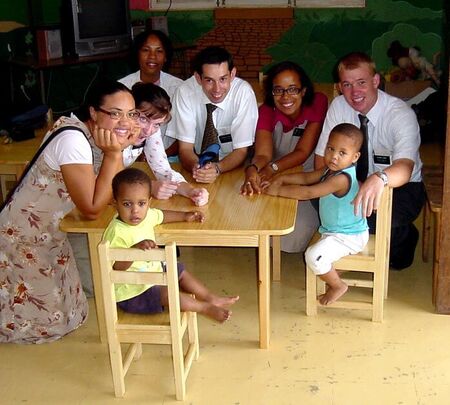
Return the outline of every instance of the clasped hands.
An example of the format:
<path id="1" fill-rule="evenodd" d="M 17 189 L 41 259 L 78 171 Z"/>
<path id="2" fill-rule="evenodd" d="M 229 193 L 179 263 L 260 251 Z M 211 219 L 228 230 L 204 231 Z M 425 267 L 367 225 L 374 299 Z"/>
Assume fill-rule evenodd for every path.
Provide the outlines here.
<path id="1" fill-rule="evenodd" d="M 267 165 L 262 169 L 258 172 L 254 166 L 247 167 L 245 174 L 246 174 L 246 178 L 244 183 L 241 187 L 240 192 L 242 195 L 246 195 L 251 196 L 254 194 L 260 194 L 264 191 L 264 187 L 268 187 L 273 177 L 273 170 Z"/>
<path id="2" fill-rule="evenodd" d="M 217 168 L 217 163 L 208 162 L 203 167 L 198 164 L 193 168 L 192 173 L 193 178 L 199 183 L 212 183 L 220 176 L 220 172 Z"/>

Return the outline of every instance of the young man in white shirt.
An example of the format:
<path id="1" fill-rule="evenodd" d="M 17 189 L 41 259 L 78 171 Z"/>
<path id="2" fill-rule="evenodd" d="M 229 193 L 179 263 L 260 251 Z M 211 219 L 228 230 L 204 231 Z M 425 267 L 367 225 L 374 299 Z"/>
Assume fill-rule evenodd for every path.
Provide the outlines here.
<path id="1" fill-rule="evenodd" d="M 173 114 L 167 130 L 166 134 L 179 140 L 179 158 L 184 168 L 192 173 L 195 180 L 202 183 L 213 183 L 221 173 L 234 169 L 243 163 L 247 156 L 248 148 L 253 144 L 257 119 L 258 115 L 256 97 L 250 85 L 243 80 L 236 77 L 236 72 L 231 55 L 223 48 L 214 46 L 206 48 L 199 52 L 194 59 L 194 75 L 183 83 L 176 91 L 173 101 Z M 210 162 L 203 166 L 199 166 L 199 156 L 203 151 L 204 145 L 203 141 L 208 113 L 207 114 L 208 103 L 213 105 L 212 119 L 216 132 L 216 143 L 220 144 L 220 149 L 217 162 Z"/>
<path id="2" fill-rule="evenodd" d="M 355 213 L 360 212 L 367 217 L 371 233 L 375 232 L 375 218 L 372 214 L 378 207 L 383 189 L 386 185 L 394 188 L 390 258 L 391 268 L 400 270 L 411 265 L 418 239 L 418 232 L 413 223 L 419 214 L 425 200 L 425 194 L 421 176 L 422 163 L 419 155 L 420 135 L 418 123 L 414 112 L 401 100 L 379 90 L 380 78 L 375 69 L 375 65 L 369 56 L 363 53 L 355 52 L 343 57 L 338 65 L 339 87 L 342 95 L 334 99 L 329 108 L 316 150 L 315 164 L 317 168 L 322 167 L 326 143 L 331 129 L 339 123 L 347 122 L 360 126 L 363 120 L 368 119 L 367 128 L 367 166 L 364 176 L 358 179 L 362 182 L 359 192 L 354 201 Z"/>

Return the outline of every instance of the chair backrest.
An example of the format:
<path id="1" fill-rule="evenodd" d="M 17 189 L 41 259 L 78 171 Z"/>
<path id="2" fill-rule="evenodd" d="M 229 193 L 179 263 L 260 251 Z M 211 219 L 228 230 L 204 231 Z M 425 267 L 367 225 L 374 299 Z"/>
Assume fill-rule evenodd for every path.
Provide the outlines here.
<path id="1" fill-rule="evenodd" d="M 180 311 L 179 290 L 177 266 L 176 251 L 176 244 L 172 242 L 167 243 L 165 248 L 161 248 L 144 250 L 131 248 L 110 248 L 110 243 L 107 241 L 102 241 L 98 247 L 103 296 L 104 303 L 107 322 L 108 335 L 112 329 L 113 330 L 118 319 L 115 294 L 114 285 L 119 283 L 130 284 L 146 284 L 167 285 L 170 314 L 170 321 L 172 325 L 180 325 Z M 166 271 L 161 273 L 127 271 L 113 270 L 112 265 L 114 261 L 160 261 L 166 263 Z M 114 324 L 108 325 L 111 320 Z"/>
<path id="2" fill-rule="evenodd" d="M 390 243 L 392 215 L 392 207 L 393 189 L 390 187 L 385 187 L 381 199 L 379 207 L 377 211 L 376 226 L 375 251 L 375 260 L 386 260 L 388 267 L 389 263 Z"/>

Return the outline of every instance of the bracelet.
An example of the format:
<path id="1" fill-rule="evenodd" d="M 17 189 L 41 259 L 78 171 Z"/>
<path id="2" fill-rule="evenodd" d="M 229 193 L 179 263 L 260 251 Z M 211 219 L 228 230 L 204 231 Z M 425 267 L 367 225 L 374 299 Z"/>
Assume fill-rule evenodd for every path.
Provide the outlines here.
<path id="1" fill-rule="evenodd" d="M 216 174 L 218 175 L 218 176 L 222 173 L 218 164 L 218 163 L 213 164 L 215 165 Z"/>
<path id="2" fill-rule="evenodd" d="M 259 173 L 259 169 L 256 164 L 252 163 L 251 163 L 246 166 L 244 171 L 247 171 L 248 168 L 253 167 L 256 169 L 257 173 Z"/>

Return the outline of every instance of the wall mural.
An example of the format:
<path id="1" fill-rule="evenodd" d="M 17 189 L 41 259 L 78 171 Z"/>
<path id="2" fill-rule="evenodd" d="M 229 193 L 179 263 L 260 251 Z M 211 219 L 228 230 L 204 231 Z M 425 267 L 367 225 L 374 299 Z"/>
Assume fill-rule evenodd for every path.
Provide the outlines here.
<path id="1" fill-rule="evenodd" d="M 391 62 L 386 53 L 392 40 L 398 40 L 405 46 L 419 46 L 424 56 L 431 61 L 436 53 L 443 50 L 444 45 L 442 40 L 443 20 L 442 1 L 425 1 L 367 0 L 364 10 L 310 10 L 296 10 L 296 25 L 282 37 L 280 42 L 266 50 L 276 62 L 287 59 L 295 61 L 302 65 L 314 81 L 321 82 L 331 82 L 333 68 L 338 58 L 351 51 L 357 50 L 366 52 L 374 58 L 380 71 L 387 72 L 391 67 Z M 429 8 L 433 4 L 437 10 Z M 265 71 L 271 65 L 263 67 Z"/>

